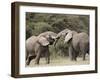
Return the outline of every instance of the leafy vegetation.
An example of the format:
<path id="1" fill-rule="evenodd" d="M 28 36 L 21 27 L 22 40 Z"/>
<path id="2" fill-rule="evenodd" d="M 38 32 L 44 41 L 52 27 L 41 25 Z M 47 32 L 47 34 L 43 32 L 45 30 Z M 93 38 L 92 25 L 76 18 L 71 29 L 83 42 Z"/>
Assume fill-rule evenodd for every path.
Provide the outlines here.
<path id="1" fill-rule="evenodd" d="M 89 31 L 89 15 L 76 15 L 72 14 L 74 15 L 70 14 L 57 14 L 41 13 L 35 13 L 27 12 L 26 15 L 26 39 L 33 35 L 38 35 L 43 32 L 48 31 L 52 31 L 56 33 L 57 33 L 66 28 L 71 29 L 69 30 L 74 30 L 78 32 L 85 32 L 89 34 L 88 31 L 89 33 L 88 29 Z M 51 57 L 66 56 L 68 55 L 68 47 L 67 43 L 65 46 L 63 42 L 64 38 L 62 37 L 61 37 L 58 42 L 55 48 L 52 44 L 52 46 L 50 46 Z"/>

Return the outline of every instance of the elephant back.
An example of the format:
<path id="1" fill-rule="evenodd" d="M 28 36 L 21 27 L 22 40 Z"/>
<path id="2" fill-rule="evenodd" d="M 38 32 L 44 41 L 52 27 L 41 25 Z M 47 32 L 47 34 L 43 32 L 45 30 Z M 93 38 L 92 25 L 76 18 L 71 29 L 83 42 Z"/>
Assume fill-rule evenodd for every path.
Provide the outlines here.
<path id="1" fill-rule="evenodd" d="M 33 47 L 37 40 L 37 36 L 32 36 L 26 40 L 26 49 L 29 51 L 33 50 Z"/>
<path id="2" fill-rule="evenodd" d="M 83 32 L 81 33 L 79 33 L 80 41 L 89 42 L 89 37 L 87 33 Z"/>
<path id="3" fill-rule="evenodd" d="M 75 41 L 80 42 L 81 41 L 88 42 L 89 41 L 89 37 L 87 33 L 83 32 L 73 35 L 73 39 L 75 39 Z"/>
<path id="4" fill-rule="evenodd" d="M 75 47 L 79 48 L 79 45 L 76 44 L 85 44 L 83 45 L 89 44 L 89 37 L 87 33 L 81 32 L 83 33 L 79 33 L 73 36 L 72 43 L 74 47 L 75 49 Z"/>
<path id="5" fill-rule="evenodd" d="M 51 31 L 47 31 L 42 33 L 38 36 L 40 37 L 43 36 L 44 37 L 51 36 L 52 38 L 56 38 L 57 34 Z"/>

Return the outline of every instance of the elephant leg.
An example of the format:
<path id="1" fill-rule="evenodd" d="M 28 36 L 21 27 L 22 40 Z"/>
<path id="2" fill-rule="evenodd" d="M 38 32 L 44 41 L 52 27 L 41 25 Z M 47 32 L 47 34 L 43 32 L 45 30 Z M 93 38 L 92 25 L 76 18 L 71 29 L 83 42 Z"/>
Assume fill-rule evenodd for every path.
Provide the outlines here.
<path id="1" fill-rule="evenodd" d="M 31 61 L 31 60 L 35 58 L 35 56 L 29 55 L 28 56 L 26 62 L 27 65 L 29 65 Z"/>
<path id="2" fill-rule="evenodd" d="M 26 56 L 26 60 L 27 60 L 29 55 L 28 51 L 26 51 L 26 55 L 24 56 Z"/>
<path id="3" fill-rule="evenodd" d="M 83 59 L 83 62 L 85 60 L 85 56 L 86 52 L 85 47 L 82 47 L 81 50 L 82 55 Z"/>
<path id="4" fill-rule="evenodd" d="M 38 51 L 38 52 L 35 59 L 35 64 L 39 64 L 39 62 L 41 54 L 39 50 Z"/>
<path id="5" fill-rule="evenodd" d="M 48 49 L 45 54 L 46 63 L 49 64 L 50 62 L 50 53 Z"/>
<path id="6" fill-rule="evenodd" d="M 28 56 L 26 63 L 28 65 L 29 65 L 32 59 L 29 57 Z"/>
<path id="7" fill-rule="evenodd" d="M 76 53 L 73 48 L 71 44 L 69 47 L 69 56 L 72 61 L 74 61 L 72 60 L 76 61 Z"/>
<path id="8" fill-rule="evenodd" d="M 29 65 L 31 60 L 30 61 L 30 56 L 28 56 L 26 61 L 26 65 Z"/>
<path id="9" fill-rule="evenodd" d="M 29 57 L 28 57 L 26 61 L 26 65 L 29 65 L 30 64 Z"/>
<path id="10" fill-rule="evenodd" d="M 69 54 L 70 60 L 73 60 L 73 51 L 72 46 L 69 46 Z"/>
<path id="11" fill-rule="evenodd" d="M 73 51 L 73 60 L 76 61 L 77 61 L 77 55 L 75 51 Z"/>
<path id="12" fill-rule="evenodd" d="M 83 58 L 83 62 L 85 59 L 85 53 L 86 55 L 85 51 L 82 52 Z"/>
<path id="13" fill-rule="evenodd" d="M 29 60 L 29 53 L 30 52 L 26 51 L 26 65 L 29 65 L 30 61 Z"/>
<path id="14" fill-rule="evenodd" d="M 29 65 L 29 53 L 26 49 L 26 65 Z"/>
<path id="15" fill-rule="evenodd" d="M 81 43 L 80 46 L 81 54 L 82 52 L 83 61 L 87 59 L 85 59 L 86 54 L 89 50 L 89 45 L 86 43 Z"/>

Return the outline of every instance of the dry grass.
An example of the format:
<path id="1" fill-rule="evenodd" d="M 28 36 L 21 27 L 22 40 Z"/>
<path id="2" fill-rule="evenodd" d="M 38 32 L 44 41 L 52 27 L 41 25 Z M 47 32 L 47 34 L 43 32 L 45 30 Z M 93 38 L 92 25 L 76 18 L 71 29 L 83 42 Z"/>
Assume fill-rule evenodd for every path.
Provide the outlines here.
<path id="1" fill-rule="evenodd" d="M 68 58 L 70 57 L 62 57 L 64 58 L 60 57 L 56 58 L 57 59 L 54 58 L 50 59 L 50 64 L 46 64 L 45 58 L 41 58 L 40 60 L 40 64 L 38 65 L 34 64 L 34 59 L 31 61 L 29 66 L 26 67 L 31 67 L 44 66 L 57 66 L 70 65 L 78 65 L 89 64 L 90 60 L 89 61 L 89 56 L 86 56 L 86 60 L 84 61 L 83 62 L 82 57 L 78 57 L 77 60 L 78 61 L 72 61 Z"/>

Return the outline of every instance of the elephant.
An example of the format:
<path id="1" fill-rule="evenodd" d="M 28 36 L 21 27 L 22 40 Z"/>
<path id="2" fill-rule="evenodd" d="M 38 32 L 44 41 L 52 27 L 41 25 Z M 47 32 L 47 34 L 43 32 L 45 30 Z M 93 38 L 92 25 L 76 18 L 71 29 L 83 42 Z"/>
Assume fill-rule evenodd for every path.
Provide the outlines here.
<path id="1" fill-rule="evenodd" d="M 63 30 L 57 34 L 56 39 L 55 45 L 56 44 L 60 37 L 63 36 L 64 36 L 64 43 L 67 43 L 68 45 L 68 50 L 69 56 L 71 60 L 77 61 L 77 57 L 79 54 L 80 52 L 82 54 L 83 60 L 84 62 L 86 53 L 89 53 L 89 37 L 87 33 L 83 32 L 78 33 L 78 32 L 67 29 L 65 29 Z"/>
<path id="2" fill-rule="evenodd" d="M 57 34 L 51 31 L 47 31 L 45 32 L 44 32 L 38 35 L 39 36 L 34 36 L 34 35 L 27 39 L 26 42 L 26 65 L 29 65 L 31 60 L 34 59 L 35 59 L 35 64 L 39 64 L 40 57 L 43 55 L 45 55 L 47 65 L 48 64 L 50 63 L 50 58 L 49 45 L 52 45 L 54 43 L 55 39 L 55 38 L 57 35 Z"/>

